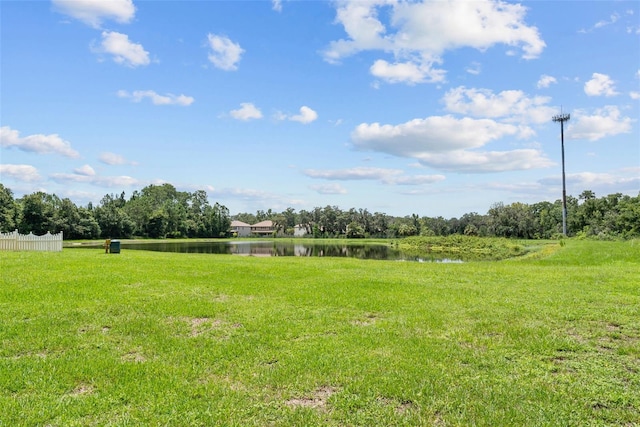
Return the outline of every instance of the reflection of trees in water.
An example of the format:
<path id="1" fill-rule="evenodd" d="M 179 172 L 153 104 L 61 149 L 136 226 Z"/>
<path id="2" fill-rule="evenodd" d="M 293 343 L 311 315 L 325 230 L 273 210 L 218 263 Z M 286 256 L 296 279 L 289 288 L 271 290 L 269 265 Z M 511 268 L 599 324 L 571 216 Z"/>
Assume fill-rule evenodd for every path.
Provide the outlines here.
<path id="1" fill-rule="evenodd" d="M 441 261 L 437 255 L 404 252 L 392 246 L 381 244 L 352 244 L 348 243 L 340 244 L 263 241 L 235 241 L 231 242 L 157 242 L 123 243 L 121 248 L 168 252 L 226 254 L 263 257 L 276 256 L 319 257 L 350 257 L 362 259 L 387 260 L 402 260 L 434 262 Z"/>
<path id="2" fill-rule="evenodd" d="M 231 249 L 229 253 L 241 255 L 266 256 L 329 257 L 351 257 L 363 259 L 405 259 L 400 252 L 389 247 L 381 245 L 319 244 L 272 242 L 249 242 L 247 243 L 231 245 Z"/>

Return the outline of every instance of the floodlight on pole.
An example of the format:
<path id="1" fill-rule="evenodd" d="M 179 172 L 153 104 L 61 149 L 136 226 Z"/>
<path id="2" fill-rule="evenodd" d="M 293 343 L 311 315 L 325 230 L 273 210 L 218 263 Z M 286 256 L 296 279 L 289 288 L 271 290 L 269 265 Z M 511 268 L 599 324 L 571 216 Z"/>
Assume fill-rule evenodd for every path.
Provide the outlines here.
<path id="1" fill-rule="evenodd" d="M 562 204 L 563 226 L 563 235 L 567 237 L 567 217 L 566 194 L 565 171 L 564 137 L 564 122 L 569 121 L 571 115 L 562 113 L 551 118 L 555 122 L 560 122 L 561 128 L 561 143 L 562 165 Z"/>

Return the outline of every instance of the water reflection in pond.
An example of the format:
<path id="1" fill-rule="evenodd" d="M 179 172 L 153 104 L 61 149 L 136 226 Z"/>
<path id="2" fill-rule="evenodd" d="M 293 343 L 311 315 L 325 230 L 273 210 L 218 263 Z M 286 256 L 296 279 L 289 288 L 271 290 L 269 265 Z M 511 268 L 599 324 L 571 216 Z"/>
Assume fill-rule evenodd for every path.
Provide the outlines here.
<path id="1" fill-rule="evenodd" d="M 142 250 L 168 252 L 193 253 L 224 254 L 265 257 L 282 256 L 315 257 L 349 257 L 363 259 L 416 261 L 421 262 L 462 262 L 428 254 L 418 256 L 414 254 L 408 254 L 389 244 L 337 243 L 281 241 L 235 241 L 213 242 L 187 242 L 181 241 L 175 242 L 163 241 L 161 242 L 122 242 L 121 246 L 123 250 Z"/>

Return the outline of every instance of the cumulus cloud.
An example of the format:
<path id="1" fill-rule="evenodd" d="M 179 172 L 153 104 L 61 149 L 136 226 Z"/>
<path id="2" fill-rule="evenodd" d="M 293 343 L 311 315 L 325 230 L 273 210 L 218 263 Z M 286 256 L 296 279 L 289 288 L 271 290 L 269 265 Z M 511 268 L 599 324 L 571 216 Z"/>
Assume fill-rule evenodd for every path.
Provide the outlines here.
<path id="1" fill-rule="evenodd" d="M 37 134 L 21 137 L 18 131 L 10 128 L 9 126 L 2 126 L 0 129 L 0 147 L 9 148 L 14 147 L 20 150 L 28 152 L 33 152 L 41 154 L 59 154 L 66 157 L 72 158 L 76 158 L 80 157 L 79 153 L 75 150 L 71 148 L 71 144 L 61 138 L 56 134 L 45 135 L 41 134 Z"/>
<path id="2" fill-rule="evenodd" d="M 402 176 L 394 177 L 386 181 L 391 184 L 412 186 L 417 185 L 431 184 L 445 180 L 445 175 L 435 174 L 433 175 L 424 175 Z"/>
<path id="3" fill-rule="evenodd" d="M 481 173 L 498 172 L 544 168 L 552 166 L 554 163 L 546 157 L 540 150 L 534 149 L 518 149 L 509 151 L 488 151 L 484 152 L 464 150 L 457 150 L 441 153 L 433 153 L 427 152 L 418 154 L 416 157 L 419 162 L 426 166 L 449 171 L 473 173 Z"/>
<path id="4" fill-rule="evenodd" d="M 637 190 L 640 185 L 640 168 L 630 168 L 626 170 L 620 170 L 600 173 L 588 172 L 582 172 L 567 174 L 566 179 L 567 186 L 578 191 L 588 189 L 600 193 L 608 194 L 616 192 L 627 191 L 637 194 Z M 561 175 L 540 179 L 538 182 L 545 187 L 552 186 L 561 186 Z"/>
<path id="5" fill-rule="evenodd" d="M 403 173 L 403 170 L 368 167 L 356 167 L 356 168 L 333 170 L 321 170 L 309 169 L 302 172 L 307 176 L 313 178 L 318 178 L 330 180 L 384 180 L 391 176 L 395 176 Z"/>
<path id="6" fill-rule="evenodd" d="M 307 124 L 312 122 L 316 120 L 318 116 L 317 112 L 310 108 L 306 106 L 302 106 L 299 111 L 299 114 L 286 117 L 289 120 L 299 122 L 303 124 Z"/>
<path id="7" fill-rule="evenodd" d="M 113 31 L 102 31 L 102 40 L 100 48 L 96 50 L 99 53 L 104 53 L 112 55 L 113 59 L 116 63 L 128 66 L 134 68 L 140 66 L 148 65 L 150 62 L 149 54 L 141 44 L 135 43 L 130 41 L 127 35 Z"/>
<path id="8" fill-rule="evenodd" d="M 475 117 L 498 118 L 504 118 L 508 121 L 516 121 L 522 123 L 543 123 L 548 122 L 556 110 L 546 104 L 552 101 L 550 97 L 537 96 L 531 97 L 519 90 L 507 90 L 494 94 L 491 90 L 468 88 L 461 86 L 450 90 L 442 97 L 446 110 L 454 113 L 467 114 Z"/>
<path id="9" fill-rule="evenodd" d="M 367 124 L 363 123 L 357 126 L 351 135 L 352 142 L 358 148 L 384 152 L 403 157 L 412 157 L 425 152 L 445 152 L 460 149 L 467 149 L 478 148 L 493 140 L 518 133 L 518 127 L 513 125 L 499 123 L 493 120 L 465 118 L 460 119 L 449 116 L 433 116 L 423 119 L 416 119 L 397 125 L 382 125 L 378 123 Z"/>
<path id="10" fill-rule="evenodd" d="M 547 75 L 543 74 L 540 78 L 537 83 L 537 87 L 540 88 L 547 88 L 552 84 L 553 84 L 557 83 L 557 79 L 554 77 Z"/>
<path id="11" fill-rule="evenodd" d="M 592 79 L 586 82 L 584 86 L 584 92 L 589 96 L 608 96 L 606 97 L 614 96 L 618 94 L 615 89 L 615 85 L 608 75 L 604 74 L 597 73 L 593 73 Z"/>
<path id="12" fill-rule="evenodd" d="M 79 174 L 77 175 L 91 176 L 95 176 L 96 174 L 95 170 L 90 166 L 90 165 L 86 164 L 81 167 L 74 169 L 74 173 Z"/>
<path id="13" fill-rule="evenodd" d="M 55 9 L 61 13 L 72 17 L 81 21 L 95 28 L 99 28 L 104 20 L 109 19 L 121 23 L 127 23 L 131 21 L 135 14 L 135 7 L 132 0 L 112 0 L 106 1 L 84 0 L 52 0 Z"/>
<path id="14" fill-rule="evenodd" d="M 89 184 L 101 187 L 114 187 L 118 188 L 123 187 L 130 187 L 139 185 L 141 181 L 129 176 L 106 176 L 90 175 L 79 173 L 54 173 L 49 176 L 51 180 L 61 184 L 72 183 L 80 183 Z"/>
<path id="15" fill-rule="evenodd" d="M 36 168 L 30 165 L 18 164 L 0 164 L 0 177 L 8 177 L 18 181 L 26 182 L 30 182 L 39 181 L 41 178 Z"/>
<path id="16" fill-rule="evenodd" d="M 379 181 L 385 184 L 406 185 L 418 185 L 434 183 L 445 179 L 444 175 L 424 175 L 406 176 L 402 170 L 370 167 L 355 167 L 355 168 L 332 170 L 323 170 L 309 169 L 302 172 L 307 176 L 315 179 L 338 180 L 372 180 Z"/>
<path id="17" fill-rule="evenodd" d="M 241 109 L 233 110 L 229 113 L 234 119 L 246 121 L 253 119 L 259 119 L 263 117 L 262 112 L 252 103 L 241 103 Z"/>
<path id="18" fill-rule="evenodd" d="M 312 122 L 316 120 L 318 116 L 317 112 L 307 106 L 302 106 L 299 110 L 299 114 L 293 115 L 286 114 L 278 110 L 272 117 L 276 120 L 282 121 L 286 120 L 295 121 L 303 124 L 307 124 Z"/>
<path id="19" fill-rule="evenodd" d="M 499 43 L 521 49 L 523 58 L 528 59 L 539 57 L 545 45 L 536 27 L 525 24 L 526 8 L 518 4 L 511 4 L 495 0 L 434 2 L 420 1 L 415 2 L 378 0 L 364 2 L 356 0 L 337 1 L 336 22 L 342 25 L 348 38 L 332 41 L 323 53 L 325 61 L 336 63 L 346 57 L 362 51 L 379 51 L 393 55 L 394 64 L 382 59 L 375 60 L 369 71 L 377 77 L 391 83 L 406 83 L 439 82 L 444 80 L 445 71 L 433 66 L 442 62 L 443 55 L 446 51 L 467 47 L 483 51 Z M 378 14 L 389 12 L 389 25 L 384 25 Z"/>
<path id="20" fill-rule="evenodd" d="M 397 62 L 392 64 L 384 60 L 380 59 L 374 62 L 370 69 L 371 74 L 376 77 L 389 83 L 405 83 L 411 85 L 428 82 L 432 83 L 445 81 L 446 71 L 441 69 L 433 69 L 433 62 L 427 62 L 417 63 L 409 61 L 407 62 Z"/>
<path id="21" fill-rule="evenodd" d="M 170 105 L 189 106 L 194 102 L 195 98 L 183 94 L 179 95 L 170 94 L 161 95 L 152 90 L 138 90 L 131 93 L 121 89 L 117 94 L 120 98 L 128 98 L 135 102 L 139 102 L 146 98 L 147 98 L 155 105 Z"/>
<path id="22" fill-rule="evenodd" d="M 321 194 L 337 195 L 342 194 L 347 194 L 347 190 L 339 184 L 335 183 L 330 183 L 328 184 L 313 185 L 309 187 L 309 188 Z"/>
<path id="23" fill-rule="evenodd" d="M 596 141 L 603 138 L 620 134 L 632 132 L 632 124 L 635 120 L 622 115 L 618 107 L 614 106 L 605 106 L 607 107 L 595 110 L 593 114 L 590 114 L 584 110 L 577 110 L 574 112 L 575 124 L 571 124 L 567 129 L 568 139 L 586 139 L 590 141 Z"/>
<path id="24" fill-rule="evenodd" d="M 99 155 L 99 159 L 102 163 L 113 166 L 118 165 L 123 165 L 128 164 L 135 165 L 136 162 L 129 161 L 121 155 L 110 152 L 103 152 Z"/>
<path id="25" fill-rule="evenodd" d="M 238 69 L 237 65 L 240 60 L 243 53 L 245 52 L 238 43 L 235 43 L 225 36 L 212 34 L 208 34 L 208 38 L 209 46 L 211 50 L 208 56 L 209 61 L 218 68 L 227 71 L 233 71 Z"/>
<path id="26" fill-rule="evenodd" d="M 382 125 L 378 123 L 364 123 L 357 126 L 351 135 L 351 141 L 356 148 L 381 152 L 401 157 L 413 158 L 423 165 L 445 170 L 467 172 L 492 172 L 549 167 L 552 163 L 538 149 L 523 149 L 508 151 L 496 151 L 484 152 L 478 150 L 490 142 L 506 137 L 522 134 L 521 127 L 505 123 L 501 123 L 490 119 L 455 118 L 451 116 L 432 116 L 424 119 L 416 119 L 397 125 Z"/>

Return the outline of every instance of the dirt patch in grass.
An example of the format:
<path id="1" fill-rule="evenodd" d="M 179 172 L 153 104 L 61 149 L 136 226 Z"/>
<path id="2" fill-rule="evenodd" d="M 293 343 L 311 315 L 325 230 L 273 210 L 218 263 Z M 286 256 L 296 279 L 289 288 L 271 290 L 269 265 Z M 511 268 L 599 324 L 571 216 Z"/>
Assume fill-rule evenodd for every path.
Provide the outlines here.
<path id="1" fill-rule="evenodd" d="M 180 318 L 169 317 L 168 319 L 171 323 L 176 322 L 186 323 L 189 327 L 189 331 L 187 335 L 190 337 L 196 337 L 208 331 L 215 329 L 221 325 L 222 321 L 218 319 L 214 319 L 207 317 L 178 317 Z"/>
<path id="2" fill-rule="evenodd" d="M 230 299 L 229 295 L 223 294 L 221 294 L 216 296 L 211 300 L 214 302 L 219 302 L 221 303 L 226 302 Z"/>
<path id="3" fill-rule="evenodd" d="M 293 398 L 286 401 L 286 405 L 293 407 L 303 407 L 308 408 L 323 409 L 326 407 L 328 399 L 339 390 L 335 387 L 327 386 L 322 386 L 314 391 L 310 396 L 301 397 L 297 398 Z"/>
<path id="4" fill-rule="evenodd" d="M 92 385 L 84 383 L 80 383 L 75 387 L 73 391 L 68 394 L 71 397 L 76 397 L 93 394 L 95 392 L 95 388 Z"/>
<path id="5" fill-rule="evenodd" d="M 220 339 L 224 339 L 229 338 L 232 330 L 242 328 L 244 325 L 238 322 L 231 324 L 222 320 L 208 317 L 169 317 L 167 320 L 172 323 L 179 323 L 186 324 L 188 328 L 186 335 L 192 338 L 207 334 L 213 333 Z"/>
<path id="6" fill-rule="evenodd" d="M 135 351 L 132 351 L 125 354 L 121 357 L 122 361 L 128 362 L 141 363 L 146 362 L 146 359 L 147 360 L 145 356 L 139 352 Z"/>
<path id="7" fill-rule="evenodd" d="M 204 317 L 202 318 L 188 318 L 182 319 L 189 323 L 191 330 L 188 336 L 195 337 L 200 335 L 208 330 L 215 329 L 221 325 L 222 321 L 218 319 L 212 319 Z"/>
<path id="8" fill-rule="evenodd" d="M 414 408 L 415 404 L 410 400 L 400 400 L 387 398 L 383 397 L 384 398 L 378 398 L 377 400 L 382 403 L 386 406 L 390 406 L 394 408 L 397 415 L 402 415 Z"/>
<path id="9" fill-rule="evenodd" d="M 381 317 L 377 314 L 375 313 L 367 313 L 364 317 L 364 318 L 354 320 L 350 323 L 356 326 L 364 326 L 362 327 L 374 325 L 373 324 Z"/>

